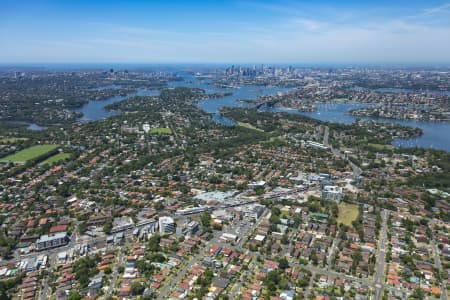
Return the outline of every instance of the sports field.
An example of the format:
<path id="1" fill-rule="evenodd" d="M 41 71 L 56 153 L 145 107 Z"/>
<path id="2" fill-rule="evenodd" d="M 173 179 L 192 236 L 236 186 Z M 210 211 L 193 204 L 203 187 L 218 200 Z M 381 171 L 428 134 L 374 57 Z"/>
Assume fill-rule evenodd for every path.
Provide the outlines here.
<path id="1" fill-rule="evenodd" d="M 13 143 L 21 141 L 25 141 L 29 139 L 27 138 L 0 138 L 0 143 Z"/>
<path id="2" fill-rule="evenodd" d="M 255 130 L 257 131 L 264 132 L 263 130 L 256 127 L 249 123 L 241 122 L 237 122 L 239 126 L 249 129 Z"/>
<path id="3" fill-rule="evenodd" d="M 340 205 L 339 203 L 339 212 L 337 222 L 348 226 L 352 226 L 352 222 L 357 219 L 359 213 L 359 209 L 357 205 L 349 204 L 345 203 L 341 203 Z"/>
<path id="4" fill-rule="evenodd" d="M 59 153 L 55 155 L 48 158 L 41 163 L 43 165 L 52 165 L 60 161 L 70 158 L 71 154 L 69 153 Z"/>
<path id="5" fill-rule="evenodd" d="M 60 146 L 58 145 L 51 144 L 49 145 L 38 145 L 27 148 L 8 156 L 1 159 L 0 161 L 5 162 L 24 163 L 30 160 L 32 160 L 44 155 L 49 152 L 54 150 Z"/>
<path id="6" fill-rule="evenodd" d="M 169 128 L 152 128 L 150 131 L 151 134 L 164 135 L 170 135 L 172 134 L 172 130 Z"/>
<path id="7" fill-rule="evenodd" d="M 387 144 L 376 144 L 370 143 L 367 145 L 375 149 L 376 150 L 390 150 L 394 149 L 394 146 Z"/>

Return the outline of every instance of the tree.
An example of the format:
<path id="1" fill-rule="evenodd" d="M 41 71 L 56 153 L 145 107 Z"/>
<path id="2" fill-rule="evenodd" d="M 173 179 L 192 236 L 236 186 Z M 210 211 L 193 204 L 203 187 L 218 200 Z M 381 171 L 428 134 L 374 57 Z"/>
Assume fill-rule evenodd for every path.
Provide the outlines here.
<path id="1" fill-rule="evenodd" d="M 157 235 L 153 235 L 149 240 L 148 245 L 148 249 L 151 251 L 156 252 L 160 250 L 160 244 L 159 246 L 160 240 L 160 236 L 156 234 Z"/>
<path id="2" fill-rule="evenodd" d="M 84 288 L 88 286 L 89 282 L 89 278 L 93 277 L 94 276 L 98 273 L 98 269 L 96 267 L 97 263 L 101 260 L 99 256 L 94 256 L 96 257 L 84 257 L 80 259 L 73 264 L 73 271 L 75 275 L 75 277 L 78 281 L 81 287 Z"/>
<path id="3" fill-rule="evenodd" d="M 12 250 L 15 248 L 16 242 L 15 240 L 9 237 L 4 234 L 3 230 L 1 231 L 0 232 L 0 246 L 2 249 L 0 253 L 0 255 L 4 258 L 8 258 L 10 255 Z"/>
<path id="4" fill-rule="evenodd" d="M 275 291 L 277 290 L 277 286 L 279 283 L 281 279 L 281 277 L 279 273 L 275 270 L 269 272 L 265 281 L 266 285 L 270 291 Z"/>
<path id="5" fill-rule="evenodd" d="M 155 299 L 155 298 L 154 294 L 147 294 L 147 293 L 143 295 L 142 300 L 148 300 Z"/>
<path id="6" fill-rule="evenodd" d="M 356 271 L 357 266 L 358 266 L 360 261 L 362 260 L 362 256 L 361 249 L 359 248 L 357 249 L 356 249 L 352 256 L 353 259 L 352 266 L 353 271 Z"/>
<path id="7" fill-rule="evenodd" d="M 146 264 L 145 260 L 141 259 L 139 259 L 135 261 L 135 267 L 140 273 L 144 273 L 146 269 L 147 264 Z"/>
<path id="8" fill-rule="evenodd" d="M 12 299 L 10 295 L 9 296 L 8 291 L 17 287 L 22 281 L 25 276 L 25 273 L 21 273 L 15 277 L 11 279 L 2 280 L 0 283 L 0 300 L 4 300 L 3 299 L 7 300 Z"/>
<path id="9" fill-rule="evenodd" d="M 140 282 L 136 282 L 138 281 L 134 282 L 133 283 L 131 287 L 131 291 L 133 295 L 140 295 L 144 292 L 145 288 L 145 286 Z"/>
<path id="10" fill-rule="evenodd" d="M 87 227 L 87 223 L 88 222 L 84 221 L 82 222 L 78 225 L 78 229 L 80 233 L 85 233 L 87 229 L 88 225 Z"/>
<path id="11" fill-rule="evenodd" d="M 283 270 L 289 267 L 289 263 L 285 257 L 284 257 L 280 259 L 279 262 L 279 268 Z"/>
<path id="12" fill-rule="evenodd" d="M 164 204 L 160 201 L 156 202 L 155 201 L 154 206 L 155 210 L 160 211 L 164 209 Z"/>
<path id="13" fill-rule="evenodd" d="M 310 259 L 314 265 L 317 265 L 318 263 L 318 259 L 317 255 L 315 251 L 312 251 L 310 255 Z"/>
<path id="14" fill-rule="evenodd" d="M 201 221 L 204 231 L 209 232 L 211 231 L 211 220 L 212 222 L 211 214 L 207 213 L 203 213 L 201 216 Z"/>
<path id="15" fill-rule="evenodd" d="M 204 227 L 210 226 L 212 218 L 211 219 L 211 214 L 207 213 L 203 213 L 201 216 L 201 222 Z"/>
<path id="16" fill-rule="evenodd" d="M 71 300 L 79 300 L 83 299 L 83 297 L 78 291 L 72 290 L 69 293 L 68 298 L 66 299 Z"/>
<path id="17" fill-rule="evenodd" d="M 257 187 L 255 190 L 255 194 L 258 195 L 263 195 L 265 191 L 264 188 L 265 187 Z"/>
<path id="18" fill-rule="evenodd" d="M 112 230 L 113 226 L 113 224 L 111 219 L 108 219 L 105 223 L 103 227 L 103 232 L 104 230 L 105 234 L 110 234 Z"/>
<path id="19" fill-rule="evenodd" d="M 419 289 L 414 290 L 413 294 L 411 295 L 410 299 L 418 300 L 421 299 L 425 299 L 425 294 L 424 290 L 419 288 Z"/>

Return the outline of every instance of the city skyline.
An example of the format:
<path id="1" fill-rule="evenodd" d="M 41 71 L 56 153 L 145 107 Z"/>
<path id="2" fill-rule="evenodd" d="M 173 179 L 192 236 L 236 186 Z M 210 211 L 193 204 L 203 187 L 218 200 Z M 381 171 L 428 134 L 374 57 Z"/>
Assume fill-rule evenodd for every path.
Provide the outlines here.
<path id="1" fill-rule="evenodd" d="M 0 21 L 0 63 L 234 63 L 262 63 L 357 64 L 434 64 L 450 62 L 450 38 L 450 2 L 440 1 L 394 1 L 373 1 L 361 3 L 348 0 L 335 4 L 331 1 L 231 1 L 224 4 L 204 1 L 174 1 L 167 3 L 160 1 L 149 3 L 138 1 L 125 2 L 79 1 L 72 3 L 65 1 L 7 1 L 1 4 Z"/>

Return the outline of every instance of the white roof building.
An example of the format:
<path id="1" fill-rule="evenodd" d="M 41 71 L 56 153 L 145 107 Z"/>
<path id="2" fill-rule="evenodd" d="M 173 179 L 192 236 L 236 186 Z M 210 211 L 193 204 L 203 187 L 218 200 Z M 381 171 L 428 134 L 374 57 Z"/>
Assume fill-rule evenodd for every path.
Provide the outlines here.
<path id="1" fill-rule="evenodd" d="M 158 223 L 159 221 L 159 230 L 161 234 L 170 234 L 174 232 L 175 230 L 175 223 L 173 219 L 173 218 L 165 216 L 161 217 L 160 216 Z"/>

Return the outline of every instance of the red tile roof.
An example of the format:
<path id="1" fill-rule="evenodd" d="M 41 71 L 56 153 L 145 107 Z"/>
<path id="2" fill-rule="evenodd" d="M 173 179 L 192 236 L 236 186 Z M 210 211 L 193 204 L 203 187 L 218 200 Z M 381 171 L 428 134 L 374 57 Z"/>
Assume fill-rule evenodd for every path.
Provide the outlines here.
<path id="1" fill-rule="evenodd" d="M 67 231 L 68 227 L 68 225 L 54 225 L 56 226 L 52 226 L 49 230 L 49 232 L 50 234 L 55 233 Z"/>

